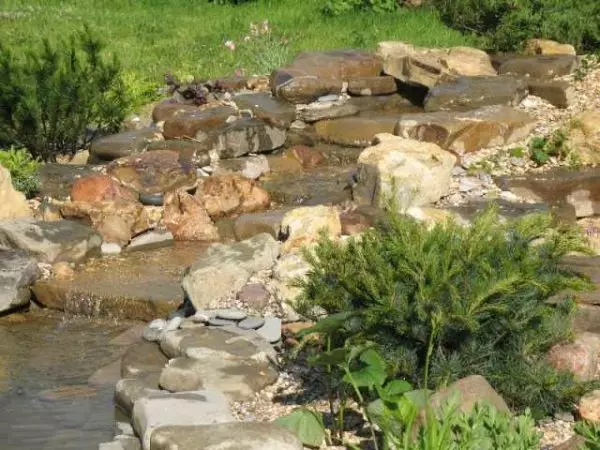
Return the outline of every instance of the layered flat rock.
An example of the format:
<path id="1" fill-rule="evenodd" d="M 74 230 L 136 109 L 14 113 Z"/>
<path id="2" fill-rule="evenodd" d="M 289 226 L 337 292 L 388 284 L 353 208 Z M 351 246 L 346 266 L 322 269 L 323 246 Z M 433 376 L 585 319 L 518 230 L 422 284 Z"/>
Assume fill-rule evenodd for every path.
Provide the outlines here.
<path id="1" fill-rule="evenodd" d="M 16 307 L 23 306 L 28 304 L 31 296 L 30 286 L 39 275 L 40 271 L 35 260 L 18 251 L 0 249 L 0 313 L 8 311 Z"/>
<path id="2" fill-rule="evenodd" d="M 183 161 L 190 161 L 198 167 L 202 167 L 210 164 L 211 160 L 209 154 L 211 147 L 207 142 L 198 142 L 194 140 L 162 140 L 151 142 L 148 147 L 147 151 L 165 150 L 179 153 L 179 159 Z"/>
<path id="3" fill-rule="evenodd" d="M 153 109 L 152 114 L 152 118 L 155 123 L 165 122 L 175 116 L 180 115 L 186 113 L 193 113 L 198 112 L 199 108 L 193 105 L 184 104 L 179 102 L 172 98 L 159 102 Z"/>
<path id="4" fill-rule="evenodd" d="M 89 256 L 98 253 L 102 238 L 89 227 L 72 221 L 62 220 L 50 222 L 39 221 L 32 219 L 22 219 L 9 221 L 0 221 L 0 248 L 6 248 L 20 250 L 41 262 L 52 263 L 64 261 L 69 262 L 80 262 Z"/>
<path id="5" fill-rule="evenodd" d="M 397 86 L 394 77 L 390 76 L 374 76 L 370 77 L 362 77 L 349 80 L 348 85 L 348 94 L 359 96 L 372 96 L 389 95 L 397 92 Z"/>
<path id="6" fill-rule="evenodd" d="M 296 114 L 297 119 L 308 123 L 315 122 L 322 120 L 331 119 L 356 115 L 359 113 L 360 109 L 356 106 L 350 103 L 334 102 L 315 102 L 308 105 L 297 105 Z"/>
<path id="7" fill-rule="evenodd" d="M 315 127 L 316 133 L 319 139 L 326 142 L 342 145 L 361 147 L 370 145 L 375 135 L 382 133 L 393 133 L 399 120 L 403 117 L 399 115 L 389 115 L 380 117 L 349 117 L 332 120 L 326 120 L 316 123 Z"/>
<path id="8" fill-rule="evenodd" d="M 180 153 L 166 150 L 160 150 L 118 159 L 108 166 L 107 173 L 121 184 L 143 195 L 153 195 L 176 191 L 180 189 L 187 190 L 193 188 L 196 182 L 197 174 L 195 162 Z"/>
<path id="9" fill-rule="evenodd" d="M 242 94 L 234 96 L 232 100 L 237 105 L 240 110 L 248 110 L 252 111 L 253 117 L 265 122 L 273 126 L 285 129 L 289 127 L 292 122 L 295 118 L 295 111 L 293 106 L 286 102 L 274 97 L 269 93 L 254 93 L 250 94 Z"/>
<path id="10" fill-rule="evenodd" d="M 267 123 L 257 119 L 238 119 L 216 131 L 212 131 L 215 141 L 214 147 L 221 158 L 233 158 L 242 156 L 251 153 L 260 153 L 274 150 L 283 146 L 286 140 L 286 130 L 272 126 Z M 207 137 L 204 139 L 211 139 L 211 137 Z"/>
<path id="11" fill-rule="evenodd" d="M 165 120 L 163 131 L 164 138 L 168 140 L 187 138 L 197 138 L 198 133 L 202 136 L 216 128 L 225 125 L 227 119 L 231 116 L 236 116 L 236 111 L 233 107 L 220 105 L 204 108 L 193 108 L 176 109 L 172 116 Z"/>
<path id="12" fill-rule="evenodd" d="M 527 76 L 538 79 L 551 79 L 571 74 L 580 65 L 577 56 L 569 55 L 537 55 L 535 56 L 516 56 L 500 57 L 498 72 L 500 74 L 507 74 Z"/>
<path id="13" fill-rule="evenodd" d="M 535 125 L 534 119 L 525 112 L 506 106 L 489 106 L 466 112 L 440 112 L 416 114 L 408 114 L 401 117 L 395 129 L 394 134 L 405 138 L 434 143 L 458 155 L 462 155 L 485 148 L 509 144 L 524 139 L 533 129 Z"/>
<path id="14" fill-rule="evenodd" d="M 287 210 L 285 209 L 278 209 L 261 212 L 258 212 L 246 214 L 242 214 L 239 218 L 236 219 L 234 227 L 236 238 L 239 240 L 244 240 L 261 233 L 268 233 L 272 236 L 277 239 L 280 232 L 281 222 Z"/>
<path id="15" fill-rule="evenodd" d="M 207 246 L 201 243 L 187 242 L 183 243 L 175 242 L 172 246 L 145 251 L 127 252 L 116 257 L 92 260 L 76 270 L 72 280 L 60 280 L 54 279 L 36 282 L 33 289 L 37 300 L 47 307 L 90 316 L 108 316 L 125 319 L 151 320 L 157 317 L 165 317 L 180 306 L 185 298 L 181 286 L 181 276 L 185 268 L 194 262 Z"/>
<path id="16" fill-rule="evenodd" d="M 425 100 L 424 106 L 426 112 L 445 111 L 466 111 L 492 105 L 502 105 L 517 106 L 527 94 L 528 88 L 527 81 L 523 78 L 504 76 L 495 76 L 491 77 L 459 77 L 453 82 L 436 84 L 429 92 Z"/>
<path id="17" fill-rule="evenodd" d="M 528 81 L 530 94 L 541 98 L 558 108 L 567 108 L 574 102 L 575 96 L 575 91 L 569 82 L 565 80 L 540 80 L 534 79 Z"/>
<path id="18" fill-rule="evenodd" d="M 169 450 L 175 448 L 179 450 L 207 450 L 217 448 L 221 450 L 302 450 L 303 446 L 293 433 L 275 424 L 269 423 L 227 423 L 207 426 L 163 427 L 156 429 L 152 435 L 150 450 Z"/>
<path id="19" fill-rule="evenodd" d="M 149 127 L 138 130 L 129 131 L 100 138 L 94 141 L 90 146 L 90 162 L 94 163 L 107 162 L 120 158 L 144 152 L 152 141 L 162 139 L 159 129 Z"/>
<path id="20" fill-rule="evenodd" d="M 40 194 L 44 197 L 50 197 L 55 199 L 62 200 L 69 198 L 74 184 L 77 180 L 83 178 L 97 174 L 93 166 L 64 164 L 47 163 L 42 165 L 39 170 L 40 186 Z"/>

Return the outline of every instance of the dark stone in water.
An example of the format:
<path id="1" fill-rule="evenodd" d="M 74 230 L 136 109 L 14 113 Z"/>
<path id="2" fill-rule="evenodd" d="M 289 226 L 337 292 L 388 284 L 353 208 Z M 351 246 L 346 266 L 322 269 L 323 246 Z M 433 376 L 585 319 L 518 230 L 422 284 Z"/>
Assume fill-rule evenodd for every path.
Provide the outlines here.
<path id="1" fill-rule="evenodd" d="M 139 198 L 141 203 L 144 205 L 155 206 L 162 206 L 164 202 L 164 195 L 162 194 L 140 194 Z"/>

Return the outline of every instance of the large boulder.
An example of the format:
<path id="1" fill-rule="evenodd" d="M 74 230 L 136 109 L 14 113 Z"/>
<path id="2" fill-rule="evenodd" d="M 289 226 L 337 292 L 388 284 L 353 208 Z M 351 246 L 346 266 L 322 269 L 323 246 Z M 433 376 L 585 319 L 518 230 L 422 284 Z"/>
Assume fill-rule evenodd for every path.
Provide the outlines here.
<path id="1" fill-rule="evenodd" d="M 218 230 L 212 221 L 202 201 L 196 197 L 183 192 L 168 194 L 165 200 L 163 223 L 167 229 L 171 232 L 176 240 L 189 241 L 215 241 L 219 240 L 219 234 Z"/>
<path id="2" fill-rule="evenodd" d="M 120 158 L 144 152 L 152 141 L 161 140 L 162 136 L 158 129 L 148 127 L 138 130 L 129 131 L 100 138 L 94 141 L 90 146 L 90 162 L 94 163 L 111 161 Z"/>
<path id="3" fill-rule="evenodd" d="M 530 79 L 528 81 L 530 94 L 536 96 L 545 100 L 557 108 L 566 108 L 572 105 L 577 97 L 574 89 L 570 82 L 566 80 L 546 80 Z"/>
<path id="4" fill-rule="evenodd" d="M 429 92 L 425 100 L 424 106 L 426 112 L 443 111 L 466 111 L 490 105 L 506 105 L 517 106 L 527 94 L 528 88 L 527 81 L 523 78 L 503 76 L 495 76 L 493 77 L 459 77 L 453 82 L 436 84 Z"/>
<path id="5" fill-rule="evenodd" d="M 401 42 L 387 41 L 378 43 L 377 54 L 383 59 L 383 72 L 403 82 L 431 88 L 441 82 L 452 80 L 455 76 L 495 76 L 496 72 L 493 67 L 490 58 L 484 51 L 467 47 L 457 47 L 437 49 L 420 48 Z"/>
<path id="6" fill-rule="evenodd" d="M 268 192 L 256 185 L 254 181 L 236 174 L 227 174 L 225 175 L 216 175 L 200 180 L 198 188 L 195 195 L 204 205 L 210 217 L 214 219 L 226 216 L 259 211 L 268 208 L 270 204 L 270 198 Z"/>
<path id="7" fill-rule="evenodd" d="M 148 195 L 162 194 L 179 190 L 188 190 L 195 186 L 197 177 L 196 166 L 192 160 L 183 158 L 181 153 L 165 150 L 161 151 L 157 150 L 138 155 L 118 159 L 109 165 L 107 171 L 108 175 L 119 181 L 119 183 L 141 194 Z"/>
<path id="8" fill-rule="evenodd" d="M 552 40 L 544 39 L 529 39 L 525 44 L 524 53 L 531 56 L 536 55 L 576 55 L 576 50 L 571 44 L 563 44 Z"/>
<path id="9" fill-rule="evenodd" d="M 309 103 L 324 95 L 336 93 L 340 93 L 344 82 L 348 82 L 354 78 L 375 77 L 381 75 L 382 67 L 380 58 L 376 55 L 367 52 L 355 50 L 335 50 L 324 52 L 304 52 L 299 54 L 291 65 L 274 71 L 271 76 L 271 85 L 274 95 L 293 103 Z"/>
<path id="10" fill-rule="evenodd" d="M 50 263 L 63 261 L 70 262 L 80 262 L 89 255 L 98 251 L 102 241 L 101 237 L 89 227 L 72 221 L 62 220 L 50 222 L 37 221 L 33 219 L 24 219 L 22 220 L 0 221 L 0 247 L 21 250 L 41 262 Z"/>
<path id="11" fill-rule="evenodd" d="M 0 249 L 0 314 L 19 306 L 28 305 L 31 295 L 30 286 L 35 280 L 39 274 L 39 270 L 35 260 L 18 251 Z"/>
<path id="12" fill-rule="evenodd" d="M 451 181 L 451 173 L 457 158 L 435 144 L 397 137 L 389 134 L 381 134 L 377 136 L 375 145 L 364 150 L 359 157 L 358 166 L 358 182 L 354 189 L 354 197 L 360 203 L 380 206 L 391 197 L 397 206 L 402 210 L 411 206 L 418 206 L 435 202 L 448 193 Z"/>
<path id="13" fill-rule="evenodd" d="M 134 202 L 138 200 L 138 196 L 131 190 L 121 185 L 114 180 L 107 176 L 102 174 L 95 174 L 80 178 L 75 180 L 72 187 L 70 196 L 72 201 L 91 203 L 105 201 L 125 200 Z"/>
<path id="14" fill-rule="evenodd" d="M 538 55 L 534 56 L 515 56 L 501 57 L 497 61 L 499 74 L 508 74 L 524 76 L 540 79 L 551 79 L 571 74 L 576 70 L 579 64 L 578 57 L 571 55 Z"/>
<path id="15" fill-rule="evenodd" d="M 214 129 L 224 125 L 230 116 L 235 116 L 236 112 L 234 107 L 222 105 L 214 106 L 209 107 L 201 108 L 189 107 L 177 109 L 170 118 L 166 119 L 163 129 L 163 134 L 165 139 L 180 139 L 187 138 L 198 139 L 199 136 L 203 136 Z"/>
<path id="16" fill-rule="evenodd" d="M 548 354 L 548 361 L 556 370 L 569 372 L 573 374 L 577 380 L 583 381 L 598 380 L 600 376 L 598 365 L 600 361 L 600 335 L 585 332 L 578 335 L 573 342 L 565 344 L 558 344 L 551 348 Z"/>
<path id="17" fill-rule="evenodd" d="M 567 143 L 568 147 L 577 153 L 582 163 L 588 165 L 596 165 L 600 163 L 600 110 L 588 110 L 577 115 L 572 118 L 569 129 L 569 135 Z"/>
<path id="18" fill-rule="evenodd" d="M 119 200 L 115 201 L 100 201 L 92 203 L 82 202 L 69 202 L 62 205 L 60 209 L 64 218 L 78 219 L 89 225 L 102 236 L 104 242 L 114 243 L 120 246 L 124 246 L 130 241 L 132 237 L 141 233 L 149 229 L 151 225 L 150 220 L 144 208 L 140 203 L 124 200 Z"/>
<path id="19" fill-rule="evenodd" d="M 508 106 L 489 106 L 466 112 L 453 113 L 441 111 L 432 113 L 412 114 L 403 115 L 397 124 L 394 134 L 405 138 L 434 143 L 458 155 L 462 155 L 484 148 L 509 144 L 523 139 L 528 136 L 535 126 L 535 122 L 531 116 L 524 112 Z"/>
<path id="20" fill-rule="evenodd" d="M 179 450 L 209 450 L 217 448 L 221 450 L 302 450 L 304 446 L 291 431 L 272 423 L 250 423 L 229 423 L 203 426 L 169 427 L 163 427 L 156 429 L 151 438 L 151 450 L 170 450 L 175 448 Z"/>
<path id="21" fill-rule="evenodd" d="M 32 213 L 23 194 L 14 189 L 10 173 L 7 169 L 0 165 L 0 220 L 9 219 L 13 219 L 21 217 L 31 217 Z"/>
<path id="22" fill-rule="evenodd" d="M 213 244 L 192 266 L 187 269 L 182 282 L 183 288 L 196 309 L 204 309 L 218 307 L 220 302 L 232 292 L 236 291 L 246 284 L 251 275 L 262 270 L 270 269 L 274 264 L 279 254 L 279 244 L 271 235 L 264 233 L 247 240 L 229 245 L 221 244 Z"/>
<path id="23" fill-rule="evenodd" d="M 72 188 L 75 182 L 79 179 L 98 174 L 94 166 L 86 165 L 61 164 L 49 163 L 45 163 L 39 168 L 40 188 L 40 195 L 43 197 L 48 197 L 59 200 L 64 200 L 69 198 L 72 192 Z"/>
<path id="24" fill-rule="evenodd" d="M 323 231 L 331 238 L 338 238 L 341 234 L 341 224 L 338 211 L 333 207 L 321 206 L 303 207 L 297 208 L 285 214 L 281 223 L 282 233 L 288 236 L 282 247 L 282 252 L 291 252 L 300 250 L 304 246 L 311 245 L 317 243 Z"/>

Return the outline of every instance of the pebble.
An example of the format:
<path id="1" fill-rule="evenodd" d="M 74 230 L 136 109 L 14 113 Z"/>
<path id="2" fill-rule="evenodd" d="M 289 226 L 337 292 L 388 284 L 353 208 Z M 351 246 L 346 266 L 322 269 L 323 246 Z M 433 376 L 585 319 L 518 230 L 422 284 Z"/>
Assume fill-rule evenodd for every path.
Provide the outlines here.
<path id="1" fill-rule="evenodd" d="M 217 318 L 211 318 L 208 320 L 208 324 L 212 326 L 231 326 L 229 325 L 237 326 L 237 322 L 236 321 L 223 319 Z"/>
<path id="2" fill-rule="evenodd" d="M 216 316 L 217 318 L 221 319 L 237 321 L 245 319 L 247 315 L 246 313 L 242 311 L 237 309 L 232 308 L 230 309 L 221 309 L 217 311 Z"/>
<path id="3" fill-rule="evenodd" d="M 280 318 L 274 317 L 267 317 L 265 321 L 264 325 L 256 330 L 265 340 L 270 343 L 274 343 L 278 342 L 281 338 L 282 334 L 281 327 L 282 323 Z"/>
<path id="4" fill-rule="evenodd" d="M 265 320 L 263 318 L 259 317 L 248 317 L 240 322 L 238 325 L 241 329 L 247 330 L 260 328 L 261 327 L 265 324 Z"/>

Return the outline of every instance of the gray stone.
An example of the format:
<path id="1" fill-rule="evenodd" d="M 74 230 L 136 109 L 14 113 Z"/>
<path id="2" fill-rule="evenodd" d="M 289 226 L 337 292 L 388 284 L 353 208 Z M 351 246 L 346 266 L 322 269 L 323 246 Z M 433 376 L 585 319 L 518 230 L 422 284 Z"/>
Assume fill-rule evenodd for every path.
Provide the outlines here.
<path id="1" fill-rule="evenodd" d="M 155 429 L 164 426 L 209 425 L 220 423 L 225 423 L 234 421 L 228 402 L 225 396 L 219 392 L 212 390 L 169 394 L 165 393 L 155 394 L 136 400 L 133 410 L 133 426 L 138 435 L 142 438 L 143 448 L 149 450 L 151 437 Z"/>
<path id="2" fill-rule="evenodd" d="M 114 399 L 116 405 L 128 415 L 130 415 L 133 409 L 134 403 L 141 398 L 161 392 L 158 384 L 160 373 L 148 374 L 135 378 L 125 378 L 121 379 L 116 383 Z"/>
<path id="3" fill-rule="evenodd" d="M 115 255 L 121 253 L 122 249 L 121 246 L 115 243 L 111 242 L 103 242 L 101 245 L 100 249 L 102 254 L 105 255 Z"/>
<path id="4" fill-rule="evenodd" d="M 213 449 L 226 450 L 302 450 L 303 446 L 296 436 L 292 432 L 272 423 L 228 423 L 209 426 L 163 427 L 156 429 L 151 438 L 151 450 L 170 450 L 174 449 L 183 450 L 209 450 Z"/>
<path id="5" fill-rule="evenodd" d="M 164 334 L 164 329 L 153 328 L 149 326 L 148 326 L 144 329 L 142 337 L 147 341 L 152 342 L 160 342 Z"/>
<path id="6" fill-rule="evenodd" d="M 135 437 L 129 436 L 124 436 L 120 435 L 115 437 L 113 441 L 99 444 L 98 450 L 141 450 L 142 447 L 139 439 Z"/>
<path id="7" fill-rule="evenodd" d="M 263 155 L 254 155 L 256 156 L 219 160 L 219 166 L 214 170 L 214 174 L 237 173 L 242 176 L 254 180 L 259 178 L 264 174 L 268 173 L 270 170 L 268 159 Z"/>
<path id="8" fill-rule="evenodd" d="M 281 222 L 288 209 L 281 209 L 279 210 L 273 210 L 244 214 L 243 214 L 235 221 L 234 228 L 235 234 L 237 239 L 240 240 L 248 239 L 257 234 L 264 233 L 268 233 L 277 239 L 280 231 Z"/>
<path id="9" fill-rule="evenodd" d="M 271 235 L 263 233 L 245 241 L 229 245 L 221 244 L 213 244 L 207 250 L 185 273 L 182 282 L 183 288 L 196 310 L 218 307 L 221 300 L 227 296 L 230 292 L 239 290 L 247 281 L 253 273 L 271 268 L 279 254 L 279 244 Z"/>
<path id="10" fill-rule="evenodd" d="M 171 245 L 174 239 L 171 232 L 163 230 L 154 230 L 134 237 L 127 247 L 127 251 L 146 250 Z"/>
<path id="11" fill-rule="evenodd" d="M 293 106 L 272 96 L 270 93 L 254 93 L 252 94 L 242 94 L 234 96 L 232 100 L 235 102 L 239 109 L 248 109 L 252 111 L 254 117 L 258 119 L 266 122 L 274 126 L 288 129 L 295 116 L 295 112 Z"/>
<path id="12" fill-rule="evenodd" d="M 178 330 L 180 326 L 183 321 L 183 319 L 181 316 L 177 316 L 170 319 L 165 328 L 166 332 Z"/>
<path id="13" fill-rule="evenodd" d="M 574 89 L 568 81 L 564 80 L 538 80 L 534 79 L 529 81 L 529 94 L 542 98 L 558 108 L 566 108 L 573 104 L 576 97 Z"/>
<path id="14" fill-rule="evenodd" d="M 319 102 L 306 105 L 297 105 L 296 116 L 297 119 L 309 123 L 327 119 L 333 119 L 343 117 L 352 116 L 359 113 L 359 108 L 351 103 L 339 103 L 323 102 L 319 101 Z"/>
<path id="15" fill-rule="evenodd" d="M 0 249 L 0 313 L 8 311 L 16 307 L 29 304 L 31 295 L 30 286 L 35 280 L 39 276 L 40 272 L 36 262 L 19 251 Z"/>
<path id="16" fill-rule="evenodd" d="M 274 317 L 267 317 L 265 321 L 264 325 L 256 330 L 259 334 L 265 338 L 269 343 L 273 343 L 278 342 L 281 338 L 282 333 L 281 328 L 282 323 L 280 318 Z"/>
<path id="17" fill-rule="evenodd" d="M 162 352 L 158 345 L 152 342 L 140 341 L 128 348 L 122 359 L 121 368 L 121 374 L 123 378 L 131 378 L 141 376 L 152 373 L 159 373 L 168 361 L 167 357 Z"/>
<path id="18" fill-rule="evenodd" d="M 237 322 L 233 320 L 230 320 L 218 318 L 210 318 L 208 322 L 209 325 L 214 326 L 220 327 L 222 326 L 235 325 Z"/>
<path id="19" fill-rule="evenodd" d="M 274 127 L 256 119 L 239 119 L 224 127 L 218 132 L 215 147 L 221 158 L 232 158 L 241 156 L 251 153 L 260 153 L 274 150 L 283 146 L 286 139 L 286 130 Z"/>
<path id="20" fill-rule="evenodd" d="M 237 309 L 219 309 L 216 313 L 217 318 L 235 321 L 243 320 L 247 315 L 245 312 Z"/>
<path id="21" fill-rule="evenodd" d="M 108 136 L 98 139 L 91 144 L 90 149 L 90 158 L 91 162 L 105 162 L 143 152 L 147 149 L 151 141 L 162 139 L 162 135 L 158 129 L 148 127 L 138 130 L 130 131 Z"/>
<path id="22" fill-rule="evenodd" d="M 246 304 L 252 308 L 257 309 L 262 309 L 266 307 L 269 302 L 270 294 L 265 288 L 262 284 L 255 283 L 244 286 L 238 293 L 238 299 Z"/>
<path id="23" fill-rule="evenodd" d="M 40 195 L 43 197 L 49 197 L 60 200 L 65 200 L 70 197 L 73 184 L 77 179 L 85 177 L 89 175 L 97 173 L 92 166 L 82 165 L 44 163 L 39 169 L 40 187 Z"/>
<path id="24" fill-rule="evenodd" d="M 485 106 L 496 105 L 503 105 L 516 106 L 527 94 L 528 88 L 527 81 L 523 78 L 507 76 L 491 76 L 489 77 L 458 77 L 455 81 L 436 85 L 429 92 L 424 103 L 425 111 L 429 112 L 440 111 L 466 111 Z"/>
<path id="25" fill-rule="evenodd" d="M 240 328 L 246 330 L 257 329 L 261 327 L 265 324 L 265 320 L 263 318 L 259 317 L 248 317 L 240 322 L 238 325 Z"/>
<path id="26" fill-rule="evenodd" d="M 102 240 L 91 228 L 73 221 L 62 220 L 51 222 L 45 222 L 32 219 L 0 221 L 0 248 L 9 248 L 21 250 L 43 263 L 53 263 L 62 261 L 69 262 L 80 262 L 92 253 L 98 253 Z"/>

